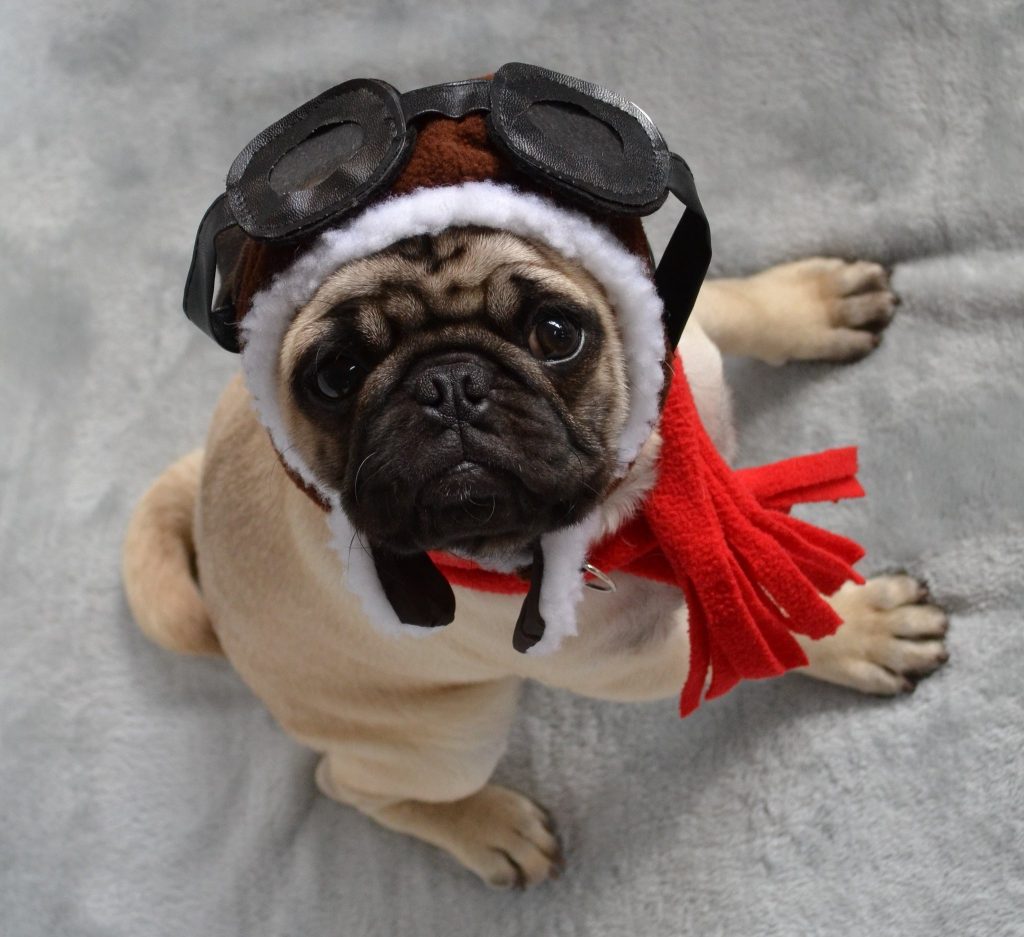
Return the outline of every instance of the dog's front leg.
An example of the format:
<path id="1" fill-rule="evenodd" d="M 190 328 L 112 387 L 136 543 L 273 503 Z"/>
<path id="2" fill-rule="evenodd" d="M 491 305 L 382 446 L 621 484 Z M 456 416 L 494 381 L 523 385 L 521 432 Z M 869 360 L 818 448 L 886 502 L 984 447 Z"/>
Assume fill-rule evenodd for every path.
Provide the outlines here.
<path id="1" fill-rule="evenodd" d="M 850 687 L 866 693 L 889 696 L 913 691 L 918 679 L 933 673 L 948 660 L 945 638 L 949 620 L 941 608 L 928 603 L 927 589 L 917 580 L 907 575 L 884 575 L 870 579 L 862 585 L 848 583 L 827 600 L 842 618 L 843 623 L 833 635 L 817 641 L 795 635 L 810 663 L 800 671 L 814 678 Z"/>
<path id="2" fill-rule="evenodd" d="M 945 611 L 929 603 L 927 591 L 920 581 L 905 575 L 881 575 L 861 585 L 849 582 L 826 600 L 843 620 L 835 634 L 816 641 L 793 632 L 810 663 L 797 672 L 867 693 L 890 696 L 912 691 L 918 680 L 936 671 L 949 659 L 944 639 L 949 624 Z M 654 601 L 644 607 L 637 581 L 623 578 L 616 599 L 623 603 L 610 611 L 602 628 L 582 628 L 580 637 L 569 640 L 561 654 L 533 661 L 531 676 L 546 683 L 567 688 L 582 695 L 621 701 L 641 701 L 677 696 L 689 673 L 689 631 L 685 604 L 668 610 Z"/>
<path id="3" fill-rule="evenodd" d="M 834 258 L 817 257 L 775 266 L 750 277 L 707 281 L 701 290 L 693 313 L 705 331 L 723 353 L 753 358 L 777 365 L 793 360 L 848 360 L 862 357 L 878 346 L 880 332 L 891 320 L 898 300 L 890 290 L 888 273 L 880 264 L 861 261 L 850 263 Z"/>

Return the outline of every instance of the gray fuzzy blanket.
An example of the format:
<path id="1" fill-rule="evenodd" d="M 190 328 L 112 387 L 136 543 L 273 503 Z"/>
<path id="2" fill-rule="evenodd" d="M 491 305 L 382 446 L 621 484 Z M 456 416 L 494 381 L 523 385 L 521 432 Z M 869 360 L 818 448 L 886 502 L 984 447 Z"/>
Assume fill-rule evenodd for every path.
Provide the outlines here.
<path id="1" fill-rule="evenodd" d="M 588 937 L 611 935 L 1024 935 L 1024 623 L 1022 315 L 1024 8 L 1017 0 L 967 2 L 588 2 L 323 3 L 16 0 L 5 5 L 0 41 L 0 182 L 0 934 L 39 935 L 521 935 Z M 903 568 L 925 577 L 953 616 L 950 666 L 906 699 L 878 702 L 796 677 L 744 686 L 680 723 L 672 702 L 632 707 L 587 701 L 530 686 L 498 777 L 544 801 L 560 821 L 570 866 L 562 880 L 525 895 L 492 893 L 435 850 L 386 831 L 314 792 L 311 755 L 284 737 L 226 664 L 182 659 L 153 648 L 132 626 L 119 586 L 118 546 L 132 503 L 169 460 L 201 443 L 212 404 L 235 364 L 184 321 L 178 304 L 196 225 L 238 149 L 258 130 L 316 92 L 350 76 L 378 75 L 403 88 L 482 73 L 509 59 L 536 62 L 601 81 L 640 102 L 696 170 L 715 236 L 717 273 L 734 274 L 815 252 L 884 260 L 904 301 L 879 351 L 859 365 L 772 368 L 732 361 L 745 465 L 851 441 L 861 446 L 866 501 L 802 512 L 866 544 L 865 572 Z M 663 244 L 669 220 L 651 226 Z"/>

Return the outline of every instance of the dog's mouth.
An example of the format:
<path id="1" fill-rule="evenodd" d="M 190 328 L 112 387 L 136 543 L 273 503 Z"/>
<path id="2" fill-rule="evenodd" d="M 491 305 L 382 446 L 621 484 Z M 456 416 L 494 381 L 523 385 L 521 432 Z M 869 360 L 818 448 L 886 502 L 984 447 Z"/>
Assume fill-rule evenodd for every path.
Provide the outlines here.
<path id="1" fill-rule="evenodd" d="M 476 462 L 465 460 L 427 482 L 420 490 L 418 500 L 418 513 L 433 521 L 450 535 L 465 531 L 470 533 L 495 522 L 500 523 L 510 510 L 509 490 L 513 483 L 507 473 L 493 470 Z"/>
<path id="2" fill-rule="evenodd" d="M 467 555 L 499 553 L 505 555 L 523 550 L 547 530 L 553 517 L 566 515 L 571 507 L 570 503 L 545 501 L 529 491 L 513 471 L 464 459 L 430 479 L 419 488 L 409 519 L 409 528 L 399 533 L 398 540 L 408 548 L 423 550 L 448 550 Z"/>
<path id="3" fill-rule="evenodd" d="M 361 489 L 359 501 L 351 505 L 351 519 L 375 543 L 399 555 L 428 551 L 449 551 L 470 557 L 504 559 L 524 553 L 544 532 L 574 521 L 579 505 L 571 495 L 576 486 L 569 484 L 559 491 L 531 489 L 514 470 L 463 457 L 419 483 L 390 474 L 387 484 L 377 484 L 379 476 Z"/>

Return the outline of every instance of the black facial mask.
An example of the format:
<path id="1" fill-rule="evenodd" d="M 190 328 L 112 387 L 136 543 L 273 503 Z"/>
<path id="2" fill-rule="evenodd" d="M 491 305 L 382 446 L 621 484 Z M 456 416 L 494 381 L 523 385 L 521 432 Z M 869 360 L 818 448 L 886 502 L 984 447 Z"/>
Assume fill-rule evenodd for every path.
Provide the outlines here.
<path id="1" fill-rule="evenodd" d="M 582 209 L 607 215 L 645 216 L 659 209 L 671 191 L 685 209 L 658 266 L 654 282 L 665 306 L 664 323 L 668 342 L 676 346 L 712 257 L 709 230 L 688 165 L 670 150 L 649 117 L 631 102 L 597 85 L 531 65 L 512 63 L 502 66 L 493 77 L 431 86 L 402 94 L 383 81 L 363 78 L 345 82 L 309 101 L 255 137 L 236 158 L 228 175 L 226 192 L 215 200 L 200 223 L 184 295 L 186 316 L 228 350 L 239 351 L 235 311 L 230 302 L 214 306 L 218 235 L 234 226 L 258 241 L 291 242 L 344 219 L 391 186 L 406 164 L 415 144 L 417 121 L 434 115 L 457 118 L 473 113 L 485 113 L 489 136 L 496 149 L 533 182 Z"/>

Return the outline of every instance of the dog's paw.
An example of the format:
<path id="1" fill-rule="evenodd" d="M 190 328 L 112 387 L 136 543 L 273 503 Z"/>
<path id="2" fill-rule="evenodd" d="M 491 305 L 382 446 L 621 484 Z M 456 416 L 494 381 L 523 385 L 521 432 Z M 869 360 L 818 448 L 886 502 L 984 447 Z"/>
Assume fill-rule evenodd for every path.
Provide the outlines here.
<path id="1" fill-rule="evenodd" d="M 754 310 L 746 345 L 751 356 L 776 365 L 792 360 L 852 360 L 868 355 L 880 342 L 879 332 L 892 320 L 898 300 L 890 288 L 888 273 L 880 264 L 865 261 L 847 262 L 834 258 L 817 257 L 776 266 L 743 280 L 731 281 L 732 287 L 743 294 Z"/>
<path id="2" fill-rule="evenodd" d="M 462 806 L 449 850 L 468 868 L 493 887 L 522 889 L 559 876 L 564 865 L 561 849 L 551 821 L 546 812 L 531 800 L 516 792 L 497 785 L 488 785 L 480 791 L 459 804 Z"/>
<path id="3" fill-rule="evenodd" d="M 388 807 L 373 814 L 384 825 L 419 837 L 445 850 L 492 887 L 522 889 L 559 876 L 564 866 L 563 855 L 550 818 L 543 809 L 525 796 L 501 786 L 490 784 L 462 800 L 447 803 L 403 802 Z"/>
<path id="4" fill-rule="evenodd" d="M 850 687 L 866 693 L 888 696 L 911 692 L 918 680 L 934 672 L 949 659 L 945 639 L 949 620 L 942 609 L 927 602 L 927 590 L 921 582 L 907 575 L 884 575 L 869 580 L 862 585 L 848 583 L 827 600 L 844 621 L 834 635 L 816 641 L 798 638 L 810 662 L 801 672 L 818 679 Z"/>
<path id="5" fill-rule="evenodd" d="M 515 887 L 521 889 L 548 879 L 559 877 L 564 866 L 564 858 L 550 817 L 541 807 L 519 793 L 494 785 L 488 785 L 483 791 L 470 816 L 466 818 L 468 835 L 465 845 L 467 849 L 467 862 L 490 885 L 501 888 Z"/>

